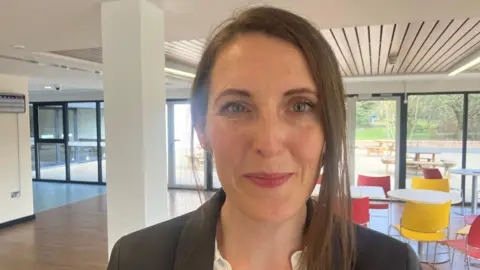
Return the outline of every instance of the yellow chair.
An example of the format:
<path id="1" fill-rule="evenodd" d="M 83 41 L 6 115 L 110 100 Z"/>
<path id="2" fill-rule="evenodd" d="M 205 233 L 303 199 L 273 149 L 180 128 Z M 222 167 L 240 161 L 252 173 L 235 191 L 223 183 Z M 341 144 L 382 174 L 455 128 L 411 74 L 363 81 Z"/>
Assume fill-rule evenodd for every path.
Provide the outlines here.
<path id="1" fill-rule="evenodd" d="M 472 225 L 466 225 L 466 226 L 460 229 L 455 232 L 455 240 L 457 240 L 459 236 L 461 236 L 466 237 L 469 233 L 471 226 Z"/>
<path id="2" fill-rule="evenodd" d="M 458 200 L 453 201 L 452 203 L 455 204 L 461 203 L 462 207 L 462 212 L 464 208 L 464 201 L 462 197 L 462 193 L 461 190 L 457 190 L 451 189 L 450 190 L 449 179 L 426 179 L 419 177 L 413 177 L 412 179 L 412 183 L 411 188 L 414 189 L 428 190 L 444 192 L 453 192 L 458 194 Z"/>
<path id="3" fill-rule="evenodd" d="M 448 233 L 450 216 L 450 211 L 451 201 L 443 204 L 426 204 L 409 201 L 407 201 L 405 205 L 401 220 L 399 225 L 392 225 L 398 232 L 399 230 L 401 236 L 409 240 L 417 241 L 420 243 L 424 242 L 427 243 L 427 255 L 428 253 L 428 244 L 431 242 L 436 242 L 435 248 L 434 263 L 436 258 L 437 245 L 438 241 L 442 240 L 448 237 Z"/>
<path id="4" fill-rule="evenodd" d="M 426 179 L 418 177 L 417 178 L 416 176 L 412 178 L 412 183 L 411 188 L 414 189 L 429 190 L 445 192 L 450 192 L 450 188 L 449 181 L 448 179 Z"/>

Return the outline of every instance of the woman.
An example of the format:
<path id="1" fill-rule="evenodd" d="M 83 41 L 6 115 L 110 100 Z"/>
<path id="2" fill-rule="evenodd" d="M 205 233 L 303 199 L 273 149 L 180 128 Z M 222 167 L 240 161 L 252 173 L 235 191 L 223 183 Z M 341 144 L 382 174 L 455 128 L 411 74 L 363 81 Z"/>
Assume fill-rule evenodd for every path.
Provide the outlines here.
<path id="1" fill-rule="evenodd" d="M 346 113 L 343 87 L 338 65 L 330 47 L 318 31 L 304 19 L 284 10 L 267 7 L 257 7 L 245 11 L 228 21 L 214 34 L 206 48 L 198 67 L 192 94 L 192 121 L 202 147 L 213 155 L 222 189 L 196 211 L 126 236 L 119 240 L 113 250 L 108 270 L 171 269 L 236 269 L 306 269 L 310 270 L 351 269 L 420 269 L 416 256 L 408 246 L 385 235 L 349 223 L 349 198 L 346 162 Z M 314 203 L 309 197 L 323 168 L 323 182 L 318 201 Z"/>

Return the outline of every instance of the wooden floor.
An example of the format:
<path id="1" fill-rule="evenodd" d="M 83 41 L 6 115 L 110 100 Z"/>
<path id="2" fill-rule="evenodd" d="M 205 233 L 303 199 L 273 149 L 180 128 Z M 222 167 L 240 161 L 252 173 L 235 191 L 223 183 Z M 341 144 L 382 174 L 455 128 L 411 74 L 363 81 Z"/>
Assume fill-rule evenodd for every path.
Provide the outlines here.
<path id="1" fill-rule="evenodd" d="M 106 198 L 104 195 L 83 201 L 38 213 L 36 221 L 0 230 L 0 270 L 70 270 L 74 269 L 83 270 L 105 270 L 107 263 L 107 241 Z M 197 191 L 189 191 L 171 190 L 169 194 L 169 210 L 171 218 L 195 209 L 201 204 Z M 388 228 L 387 218 L 377 216 L 373 213 L 371 228 L 386 233 Z M 462 218 L 452 213 L 451 229 L 452 233 L 463 225 Z M 394 220 L 399 220 L 403 208 L 403 204 L 394 204 Z M 462 256 L 456 255 L 454 269 L 464 269 Z M 449 269 L 449 263 L 436 265 L 435 269 Z M 430 266 L 425 266 L 424 269 L 434 269 Z M 384 214 L 378 211 L 379 215 Z"/>

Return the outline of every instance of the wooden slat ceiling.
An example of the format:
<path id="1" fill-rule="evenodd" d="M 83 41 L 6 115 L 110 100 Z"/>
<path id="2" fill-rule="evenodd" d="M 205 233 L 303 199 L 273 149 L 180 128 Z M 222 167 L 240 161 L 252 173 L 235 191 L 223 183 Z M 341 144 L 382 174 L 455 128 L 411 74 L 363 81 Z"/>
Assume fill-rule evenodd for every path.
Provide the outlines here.
<path id="1" fill-rule="evenodd" d="M 411 23 L 353 27 L 334 29 L 325 29 L 320 31 L 331 46 L 338 60 L 342 75 L 347 76 L 358 76 L 392 74 L 433 73 L 445 72 L 459 61 L 480 48 L 480 18 L 470 18 L 439 21 L 416 22 Z M 166 57 L 172 60 L 181 62 L 188 65 L 196 66 L 201 56 L 205 43 L 204 39 L 196 40 L 165 42 L 165 49 Z M 101 63 L 101 47 L 91 49 L 54 52 L 61 55 L 78 58 L 94 62 Z M 392 62 L 391 58 L 396 58 L 396 62 Z"/>

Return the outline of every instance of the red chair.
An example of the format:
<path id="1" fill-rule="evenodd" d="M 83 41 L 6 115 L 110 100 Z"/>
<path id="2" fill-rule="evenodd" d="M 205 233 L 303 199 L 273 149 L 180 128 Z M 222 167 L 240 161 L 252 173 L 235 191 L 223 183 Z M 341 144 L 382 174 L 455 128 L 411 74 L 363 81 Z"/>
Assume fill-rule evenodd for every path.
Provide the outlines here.
<path id="1" fill-rule="evenodd" d="M 444 179 L 442 174 L 438 168 L 423 168 L 423 171 L 424 179 L 432 179 L 430 180 Z M 462 195 L 463 197 L 463 193 L 461 189 L 452 188 L 449 190 L 459 192 L 461 197 Z M 464 205 L 463 198 L 462 199 L 462 209 L 464 209 Z M 473 220 L 470 221 L 473 222 Z"/>
<path id="2" fill-rule="evenodd" d="M 476 219 L 471 226 L 466 238 L 457 240 L 449 240 L 438 242 L 441 244 L 445 245 L 454 249 L 451 261 L 451 268 L 452 270 L 455 253 L 456 249 L 457 250 L 466 255 L 468 267 L 470 270 L 471 258 L 480 259 L 480 219 Z"/>
<path id="3" fill-rule="evenodd" d="M 357 185 L 360 186 L 375 186 L 382 187 L 385 193 L 385 196 L 388 197 L 387 193 L 391 190 L 390 177 L 391 176 L 371 176 L 359 175 L 358 178 Z M 381 203 L 373 202 L 369 205 L 371 209 L 388 209 L 389 207 L 389 203 Z"/>
<path id="4" fill-rule="evenodd" d="M 370 201 L 368 197 L 363 197 L 365 198 L 360 198 L 352 199 L 352 207 L 351 209 L 352 213 L 351 217 L 353 222 L 360 225 L 369 227 L 368 226 L 368 225 L 370 221 L 370 212 L 369 214 L 370 206 Z"/>
<path id="5" fill-rule="evenodd" d="M 479 215 L 467 215 L 465 216 L 464 217 L 465 223 L 466 225 L 470 225 L 474 223 L 474 222 L 478 216 Z"/>
<path id="6" fill-rule="evenodd" d="M 423 174 L 425 179 L 443 179 L 443 175 L 442 174 L 438 168 L 423 168 Z"/>

